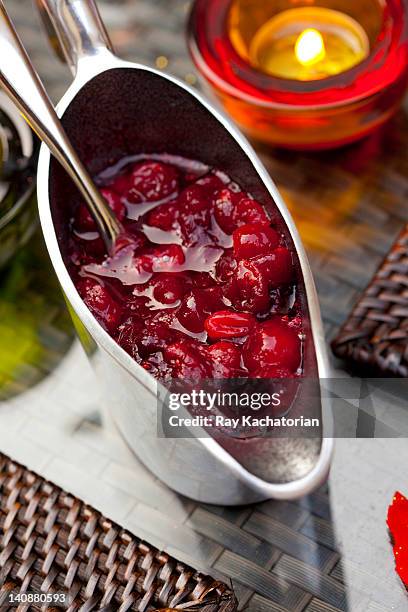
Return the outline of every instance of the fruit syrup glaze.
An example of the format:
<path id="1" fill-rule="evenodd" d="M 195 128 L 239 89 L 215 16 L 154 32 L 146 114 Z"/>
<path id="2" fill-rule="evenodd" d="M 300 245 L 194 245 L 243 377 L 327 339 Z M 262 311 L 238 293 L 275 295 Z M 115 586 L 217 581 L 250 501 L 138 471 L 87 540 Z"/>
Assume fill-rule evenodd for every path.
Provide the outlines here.
<path id="1" fill-rule="evenodd" d="M 171 156 L 152 155 L 127 158 L 95 177 L 105 198 L 132 240 L 132 244 L 121 248 L 112 260 L 106 260 L 103 242 L 96 231 L 95 223 L 84 205 L 79 205 L 72 220 L 70 251 L 70 272 L 80 294 L 89 309 L 104 328 L 140 365 L 161 381 L 177 378 L 193 379 L 220 378 L 292 378 L 301 375 L 302 353 L 302 321 L 294 275 L 293 253 L 283 236 L 273 227 L 264 207 L 225 175 L 200 163 Z"/>

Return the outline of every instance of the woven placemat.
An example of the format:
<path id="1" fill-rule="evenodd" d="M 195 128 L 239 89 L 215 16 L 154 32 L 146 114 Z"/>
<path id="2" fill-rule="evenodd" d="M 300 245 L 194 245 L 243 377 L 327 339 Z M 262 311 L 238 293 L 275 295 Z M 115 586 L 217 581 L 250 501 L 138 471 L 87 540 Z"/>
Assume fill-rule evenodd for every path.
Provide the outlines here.
<path id="1" fill-rule="evenodd" d="M 194 612 L 233 612 L 238 608 L 235 596 L 226 585 L 198 572 L 138 539 L 78 499 L 0 454 L 0 610 L 16 609 L 20 611 L 46 609 L 41 603 L 9 605 L 10 593 L 53 594 L 60 593 L 65 595 L 67 604 L 66 609 L 86 612 L 94 610 L 117 611 L 135 610 L 139 612 L 168 607 Z M 55 604 L 47 609 L 56 609 Z"/>
<path id="2" fill-rule="evenodd" d="M 354 309 L 349 318 L 332 343 L 334 354 L 350 363 L 384 376 L 408 377 L 408 224 L 407 224 Z"/>

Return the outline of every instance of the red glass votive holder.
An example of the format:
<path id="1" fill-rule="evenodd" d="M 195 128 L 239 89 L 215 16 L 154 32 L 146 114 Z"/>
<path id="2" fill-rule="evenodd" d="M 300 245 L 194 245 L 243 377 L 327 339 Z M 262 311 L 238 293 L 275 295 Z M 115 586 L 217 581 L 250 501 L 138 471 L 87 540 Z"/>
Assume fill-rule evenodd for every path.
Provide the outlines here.
<path id="1" fill-rule="evenodd" d="M 189 48 L 195 64 L 225 109 L 244 131 L 253 139 L 288 148 L 311 150 L 327 149 L 347 144 L 366 136 L 389 118 L 399 106 L 408 85 L 408 0 L 337 0 L 195 0 L 189 22 Z M 297 9 L 311 11 L 325 11 L 340 14 L 362 32 L 367 42 L 367 52 L 362 60 L 336 74 L 318 74 L 309 79 L 307 73 L 299 78 L 283 78 L 260 68 L 248 59 L 252 43 L 266 25 L 277 18 L 282 21 L 280 14 L 294 13 Z"/>

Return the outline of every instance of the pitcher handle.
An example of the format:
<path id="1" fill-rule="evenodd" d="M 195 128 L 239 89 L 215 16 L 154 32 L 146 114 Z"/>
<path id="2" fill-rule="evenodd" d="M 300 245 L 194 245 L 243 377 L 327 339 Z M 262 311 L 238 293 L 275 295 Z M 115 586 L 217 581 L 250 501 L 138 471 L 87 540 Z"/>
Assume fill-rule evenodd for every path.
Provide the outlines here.
<path id="1" fill-rule="evenodd" d="M 89 58 L 94 58 L 99 55 L 109 53 L 114 53 L 113 47 L 96 4 L 93 0 L 35 0 L 52 45 L 57 54 L 65 59 L 75 77 L 81 60 Z"/>

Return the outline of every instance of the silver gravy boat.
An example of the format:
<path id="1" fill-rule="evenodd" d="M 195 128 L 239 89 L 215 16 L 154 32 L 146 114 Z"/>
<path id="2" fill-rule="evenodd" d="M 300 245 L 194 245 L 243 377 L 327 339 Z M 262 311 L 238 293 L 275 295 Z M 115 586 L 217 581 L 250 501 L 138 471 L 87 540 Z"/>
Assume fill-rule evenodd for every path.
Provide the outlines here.
<path id="1" fill-rule="evenodd" d="M 164 152 L 198 160 L 224 171 L 274 213 L 275 220 L 297 251 L 297 274 L 302 297 L 306 336 L 304 355 L 305 375 L 321 380 L 330 377 L 318 300 L 312 275 L 303 246 L 293 221 L 275 185 L 249 143 L 229 120 L 196 91 L 178 80 L 142 65 L 125 62 L 115 57 L 107 34 L 93 0 L 36 0 L 53 41 L 63 53 L 76 78 L 57 107 L 58 114 L 75 148 L 90 171 L 95 174 L 110 165 L 110 160 L 139 153 Z M 76 189 L 44 145 L 41 151 L 38 172 L 38 195 L 41 224 L 50 256 L 82 342 L 91 358 L 113 421 L 135 454 L 154 474 L 176 491 L 199 501 L 226 505 L 250 503 L 271 498 L 292 499 L 305 494 L 319 486 L 327 478 L 332 452 L 330 409 L 321 398 L 317 409 L 323 424 L 318 438 L 253 439 L 244 442 L 238 453 L 230 453 L 212 437 L 178 439 L 159 437 L 157 420 L 159 383 L 141 367 L 103 330 L 82 301 L 68 273 L 64 261 L 70 212 L 66 204 Z"/>

